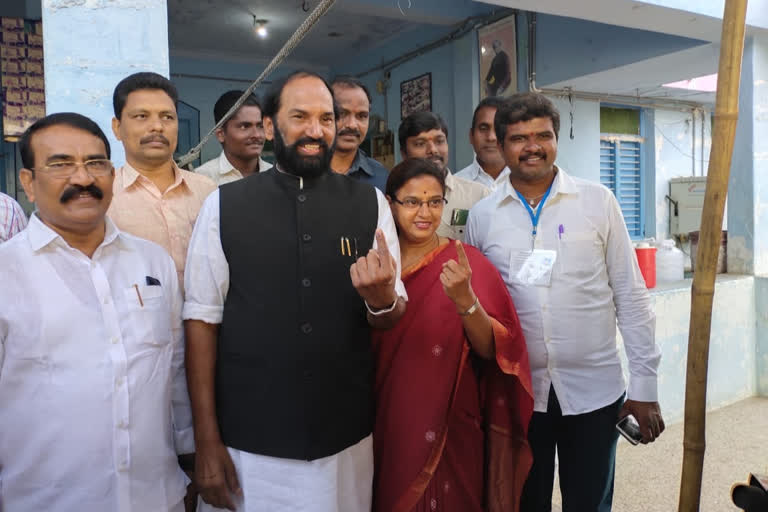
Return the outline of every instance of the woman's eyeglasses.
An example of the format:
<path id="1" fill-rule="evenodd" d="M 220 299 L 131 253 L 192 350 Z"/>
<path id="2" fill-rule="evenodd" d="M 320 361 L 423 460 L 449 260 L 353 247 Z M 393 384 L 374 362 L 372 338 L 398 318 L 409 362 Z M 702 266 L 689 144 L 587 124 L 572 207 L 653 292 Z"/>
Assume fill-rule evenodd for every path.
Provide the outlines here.
<path id="1" fill-rule="evenodd" d="M 395 198 L 392 200 L 409 210 L 418 210 L 423 204 L 427 204 L 428 208 L 434 210 L 442 208 L 448 202 L 446 198 L 442 197 L 436 197 L 423 201 L 413 197 L 405 197 L 402 201 Z"/>

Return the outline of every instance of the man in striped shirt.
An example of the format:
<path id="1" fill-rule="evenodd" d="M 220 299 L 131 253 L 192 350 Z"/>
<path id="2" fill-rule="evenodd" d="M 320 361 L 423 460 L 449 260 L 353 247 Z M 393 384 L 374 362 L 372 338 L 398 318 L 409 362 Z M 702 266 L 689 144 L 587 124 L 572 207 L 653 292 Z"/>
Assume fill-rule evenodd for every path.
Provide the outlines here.
<path id="1" fill-rule="evenodd" d="M 3 243 L 25 228 L 27 224 L 27 219 L 20 205 L 12 198 L 4 193 L 0 192 L 0 243 Z"/>

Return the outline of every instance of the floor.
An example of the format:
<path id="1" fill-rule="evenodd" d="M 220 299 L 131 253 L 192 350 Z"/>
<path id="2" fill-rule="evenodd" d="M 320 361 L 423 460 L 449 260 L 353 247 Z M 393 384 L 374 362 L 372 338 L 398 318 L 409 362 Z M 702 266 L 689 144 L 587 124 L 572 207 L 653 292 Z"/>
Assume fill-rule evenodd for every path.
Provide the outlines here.
<path id="1" fill-rule="evenodd" d="M 730 512 L 739 510 L 730 502 L 730 488 L 735 481 L 745 481 L 750 472 L 768 474 L 768 398 L 753 397 L 709 413 L 706 420 L 706 447 L 700 512 Z M 673 512 L 677 510 L 679 494 L 683 448 L 683 424 L 679 423 L 668 427 L 660 438 L 653 444 L 633 446 L 620 438 L 617 453 L 617 461 L 613 510 L 617 512 Z M 561 512 L 557 482 L 552 511 Z"/>

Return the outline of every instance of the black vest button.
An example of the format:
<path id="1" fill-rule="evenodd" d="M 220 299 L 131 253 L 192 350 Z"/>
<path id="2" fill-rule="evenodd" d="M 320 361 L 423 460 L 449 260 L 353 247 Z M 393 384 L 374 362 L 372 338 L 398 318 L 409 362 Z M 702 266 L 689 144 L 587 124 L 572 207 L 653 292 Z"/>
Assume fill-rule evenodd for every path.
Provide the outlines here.
<path id="1" fill-rule="evenodd" d="M 302 323 L 301 329 L 304 334 L 309 334 L 311 333 L 313 329 L 311 324 L 309 323 L 304 323 L 303 325 Z"/>
<path id="2" fill-rule="evenodd" d="M 303 234 L 302 238 L 304 242 L 310 242 L 312 238 L 313 237 L 309 234 Z"/>
<path id="3" fill-rule="evenodd" d="M 311 280 L 307 278 L 304 278 L 302 281 L 302 285 L 305 287 L 310 287 L 311 285 Z"/>
<path id="4" fill-rule="evenodd" d="M 297 199 L 298 199 L 298 201 L 302 203 L 306 201 L 306 195 L 302 194 L 300 194 Z"/>

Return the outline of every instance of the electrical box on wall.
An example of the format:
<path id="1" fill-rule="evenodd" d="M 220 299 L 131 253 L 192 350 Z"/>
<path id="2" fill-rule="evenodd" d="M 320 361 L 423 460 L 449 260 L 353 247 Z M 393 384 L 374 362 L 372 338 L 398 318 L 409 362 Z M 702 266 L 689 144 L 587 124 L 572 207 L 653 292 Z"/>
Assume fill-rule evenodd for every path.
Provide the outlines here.
<path id="1" fill-rule="evenodd" d="M 670 215 L 670 235 L 679 236 L 687 237 L 690 232 L 699 230 L 704 201 L 707 180 L 706 176 L 672 178 L 669 183 Z M 724 214 L 723 225 L 725 229 L 727 219 Z"/>

